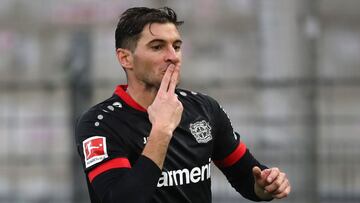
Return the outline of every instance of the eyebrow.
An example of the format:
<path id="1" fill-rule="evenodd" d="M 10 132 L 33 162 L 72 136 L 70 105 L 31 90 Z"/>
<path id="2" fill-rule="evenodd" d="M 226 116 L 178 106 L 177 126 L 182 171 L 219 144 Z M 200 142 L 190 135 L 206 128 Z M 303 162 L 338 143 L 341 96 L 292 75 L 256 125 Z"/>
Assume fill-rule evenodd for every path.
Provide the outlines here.
<path id="1" fill-rule="evenodd" d="M 161 43 L 165 43 L 166 41 L 162 39 L 154 39 L 152 40 L 146 44 L 150 44 L 158 42 Z M 175 43 L 182 43 L 182 40 L 178 39 L 173 42 Z"/>

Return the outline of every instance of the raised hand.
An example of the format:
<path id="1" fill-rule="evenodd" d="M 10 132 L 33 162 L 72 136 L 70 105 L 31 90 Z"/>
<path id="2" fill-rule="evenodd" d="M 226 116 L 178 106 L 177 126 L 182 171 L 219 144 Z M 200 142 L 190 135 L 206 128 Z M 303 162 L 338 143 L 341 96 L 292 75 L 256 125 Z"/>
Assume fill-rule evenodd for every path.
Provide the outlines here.
<path id="1" fill-rule="evenodd" d="M 262 171 L 259 167 L 255 166 L 253 169 L 253 173 L 255 181 L 255 192 L 260 198 L 264 199 L 268 199 L 272 198 L 281 199 L 288 196 L 291 190 L 291 187 L 288 179 L 285 173 L 280 171 L 278 168 L 274 168 L 266 169 Z"/>
<path id="2" fill-rule="evenodd" d="M 172 63 L 167 69 L 162 79 L 159 89 L 155 98 L 152 104 L 148 107 L 147 111 L 149 115 L 149 119 L 152 124 L 152 128 L 149 136 L 148 141 L 144 149 L 142 154 L 147 157 L 154 161 L 160 169 L 162 169 L 168 146 L 172 137 L 173 132 L 180 122 L 183 109 L 182 103 L 178 99 L 175 90 L 177 82 L 179 75 L 179 66 L 176 66 Z"/>
<path id="3" fill-rule="evenodd" d="M 167 133 L 172 134 L 172 133 L 178 125 L 181 119 L 183 108 L 182 103 L 178 99 L 175 93 L 175 89 L 177 84 L 177 82 L 179 75 L 179 66 L 175 66 L 174 64 L 170 64 L 167 69 L 164 75 L 158 91 L 153 103 L 149 106 L 147 110 L 149 115 L 149 119 L 153 126 L 163 130 Z"/>

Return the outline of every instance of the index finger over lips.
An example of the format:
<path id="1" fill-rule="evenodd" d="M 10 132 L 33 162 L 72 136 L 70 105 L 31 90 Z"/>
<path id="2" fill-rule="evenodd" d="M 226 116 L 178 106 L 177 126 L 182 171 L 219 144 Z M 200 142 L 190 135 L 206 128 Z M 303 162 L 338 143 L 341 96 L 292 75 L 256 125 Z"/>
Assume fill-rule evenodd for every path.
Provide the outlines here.
<path id="1" fill-rule="evenodd" d="M 176 86 L 177 84 L 179 73 L 179 68 L 181 67 L 177 66 L 174 66 L 174 70 L 172 76 L 171 74 L 170 82 L 168 90 L 168 92 L 174 93 L 175 91 Z"/>
<path id="2" fill-rule="evenodd" d="M 173 74 L 175 67 L 175 65 L 174 64 L 170 64 L 167 68 L 167 69 L 163 77 L 159 88 L 159 92 L 167 92 L 171 79 L 171 75 Z"/>

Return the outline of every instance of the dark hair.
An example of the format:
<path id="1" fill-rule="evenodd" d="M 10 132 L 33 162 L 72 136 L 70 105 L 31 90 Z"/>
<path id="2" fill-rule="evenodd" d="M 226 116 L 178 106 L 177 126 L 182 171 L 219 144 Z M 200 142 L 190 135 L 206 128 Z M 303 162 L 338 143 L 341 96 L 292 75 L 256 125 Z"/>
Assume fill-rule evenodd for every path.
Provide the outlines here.
<path id="1" fill-rule="evenodd" d="M 183 21 L 178 21 L 175 11 L 170 8 L 166 7 L 160 8 L 159 9 L 143 7 L 135 7 L 127 10 L 121 15 L 115 32 L 115 44 L 116 48 L 126 48 L 134 51 L 136 47 L 138 40 L 143 29 L 147 24 L 158 23 L 172 23 L 177 27 L 183 23 Z"/>

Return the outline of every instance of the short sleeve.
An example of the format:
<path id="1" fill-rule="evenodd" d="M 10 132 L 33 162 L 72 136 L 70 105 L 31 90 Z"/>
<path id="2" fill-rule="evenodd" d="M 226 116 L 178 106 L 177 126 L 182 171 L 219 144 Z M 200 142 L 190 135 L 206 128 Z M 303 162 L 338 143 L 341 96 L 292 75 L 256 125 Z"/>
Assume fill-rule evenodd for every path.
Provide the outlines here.
<path id="1" fill-rule="evenodd" d="M 75 137 L 77 149 L 83 165 L 84 170 L 87 174 L 97 168 L 97 166 L 102 165 L 102 171 L 112 167 L 119 168 L 124 167 L 129 169 L 130 164 L 127 158 L 126 146 L 116 133 L 116 131 L 112 129 L 110 122 L 111 122 L 111 118 L 107 118 L 99 111 L 90 111 L 81 116 L 76 125 L 75 133 Z M 115 127 L 121 128 L 121 123 Z M 104 163 L 109 163 L 105 166 Z"/>
<path id="2" fill-rule="evenodd" d="M 212 106 L 214 114 L 215 126 L 216 130 L 215 131 L 215 139 L 213 153 L 213 159 L 215 164 L 219 167 L 226 167 L 230 166 L 235 163 L 242 158 L 246 151 L 246 146 L 240 139 L 240 135 L 234 131 L 231 121 L 224 109 L 215 101 L 213 101 Z"/>

